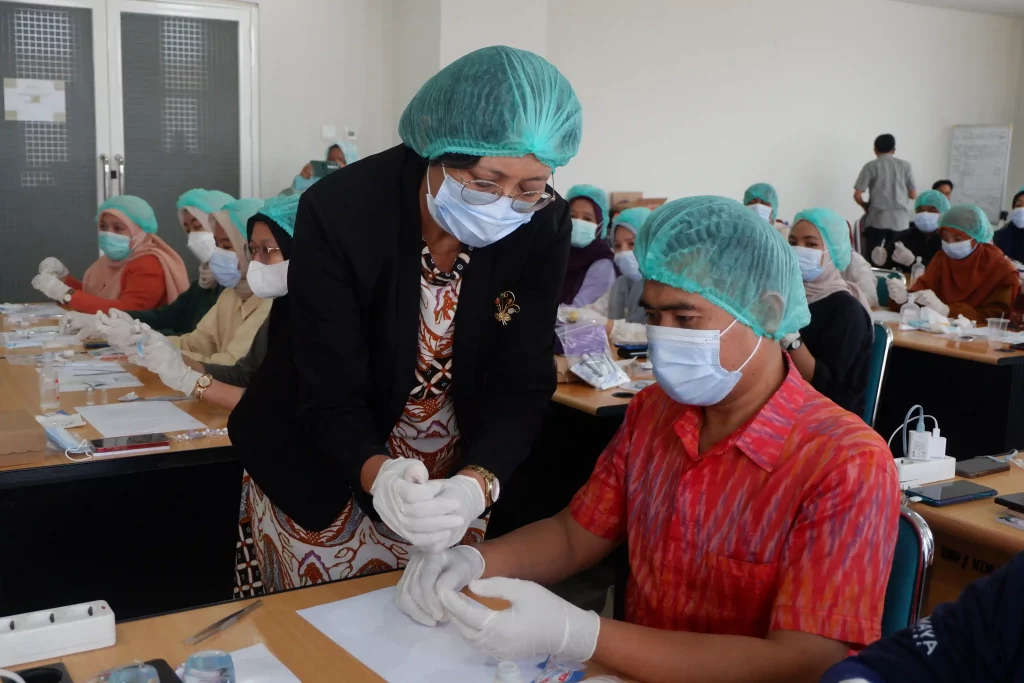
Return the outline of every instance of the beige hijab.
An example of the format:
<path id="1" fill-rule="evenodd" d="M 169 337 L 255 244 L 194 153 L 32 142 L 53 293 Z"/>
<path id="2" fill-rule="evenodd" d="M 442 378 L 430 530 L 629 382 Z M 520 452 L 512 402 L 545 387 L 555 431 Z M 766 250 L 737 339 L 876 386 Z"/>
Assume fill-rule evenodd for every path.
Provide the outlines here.
<path id="1" fill-rule="evenodd" d="M 241 272 L 241 281 L 233 288 L 236 294 L 244 301 L 248 300 L 253 294 L 251 289 L 247 282 L 246 277 L 249 264 L 248 255 L 245 248 L 248 241 L 235 225 L 228 211 L 224 210 L 219 210 L 210 215 L 224 231 L 228 237 L 237 256 Z"/>
<path id="2" fill-rule="evenodd" d="M 868 299 L 857 284 L 844 279 L 832 260 L 829 250 L 825 248 L 824 252 L 822 273 L 814 281 L 804 282 L 806 297 L 809 304 L 819 301 L 834 293 L 842 291 L 848 292 L 861 303 L 870 315 L 871 307 Z"/>

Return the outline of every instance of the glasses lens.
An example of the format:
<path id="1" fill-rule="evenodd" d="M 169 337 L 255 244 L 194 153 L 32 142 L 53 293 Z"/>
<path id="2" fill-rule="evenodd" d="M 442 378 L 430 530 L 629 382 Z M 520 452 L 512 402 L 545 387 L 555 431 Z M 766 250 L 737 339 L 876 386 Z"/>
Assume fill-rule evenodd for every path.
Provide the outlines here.
<path id="1" fill-rule="evenodd" d="M 486 180 L 474 180 L 464 184 L 461 195 L 463 200 L 472 205 L 484 205 L 493 203 L 499 199 L 504 193 L 500 185 Z"/>
<path id="2" fill-rule="evenodd" d="M 246 244 L 246 252 L 250 260 L 256 259 L 257 250 L 250 244 Z"/>
<path id="3" fill-rule="evenodd" d="M 553 196 L 544 192 L 525 192 L 512 201 L 512 209 L 520 213 L 529 213 L 538 211 L 548 205 L 552 201 Z"/>

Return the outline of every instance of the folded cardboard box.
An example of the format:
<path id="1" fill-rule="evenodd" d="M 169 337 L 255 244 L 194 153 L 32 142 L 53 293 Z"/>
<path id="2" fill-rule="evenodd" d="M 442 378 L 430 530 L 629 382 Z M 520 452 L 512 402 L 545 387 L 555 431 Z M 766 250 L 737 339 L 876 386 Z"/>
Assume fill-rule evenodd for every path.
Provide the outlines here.
<path id="1" fill-rule="evenodd" d="M 31 464 L 42 460 L 45 456 L 46 438 L 44 429 L 33 417 L 30 413 L 24 410 L 0 411 L 0 466 Z"/>

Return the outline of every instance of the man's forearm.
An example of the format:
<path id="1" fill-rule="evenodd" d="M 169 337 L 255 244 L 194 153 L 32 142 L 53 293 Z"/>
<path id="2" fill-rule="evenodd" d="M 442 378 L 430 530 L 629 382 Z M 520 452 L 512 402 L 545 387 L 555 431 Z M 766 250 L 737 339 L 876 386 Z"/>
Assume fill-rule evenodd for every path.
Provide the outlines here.
<path id="1" fill-rule="evenodd" d="M 576 549 L 568 524 L 574 522 L 568 510 L 564 510 L 556 516 L 533 523 L 492 541 L 488 541 L 476 547 L 484 557 L 485 567 L 483 578 L 498 576 L 528 580 L 544 585 L 556 583 L 590 566 L 614 548 L 616 544 L 608 543 L 606 552 L 601 549 L 583 550 Z"/>
<path id="2" fill-rule="evenodd" d="M 593 660 L 625 676 L 648 683 L 816 683 L 828 667 L 842 660 L 847 652 L 844 644 L 808 634 L 793 632 L 775 632 L 769 639 L 660 630 L 603 618 Z"/>

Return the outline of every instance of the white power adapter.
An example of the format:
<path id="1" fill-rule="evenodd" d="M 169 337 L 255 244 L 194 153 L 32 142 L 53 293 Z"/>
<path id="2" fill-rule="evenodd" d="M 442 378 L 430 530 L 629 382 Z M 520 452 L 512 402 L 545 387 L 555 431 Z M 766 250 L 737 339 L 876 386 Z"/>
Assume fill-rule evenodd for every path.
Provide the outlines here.
<path id="1" fill-rule="evenodd" d="M 0 668 L 112 646 L 116 641 L 115 619 L 113 611 L 104 600 L 0 618 Z"/>
<path id="2" fill-rule="evenodd" d="M 936 426 L 931 432 L 917 431 L 909 432 L 908 451 L 906 455 L 907 459 L 922 461 L 941 458 L 945 456 L 946 437 L 940 437 L 940 429 Z"/>

